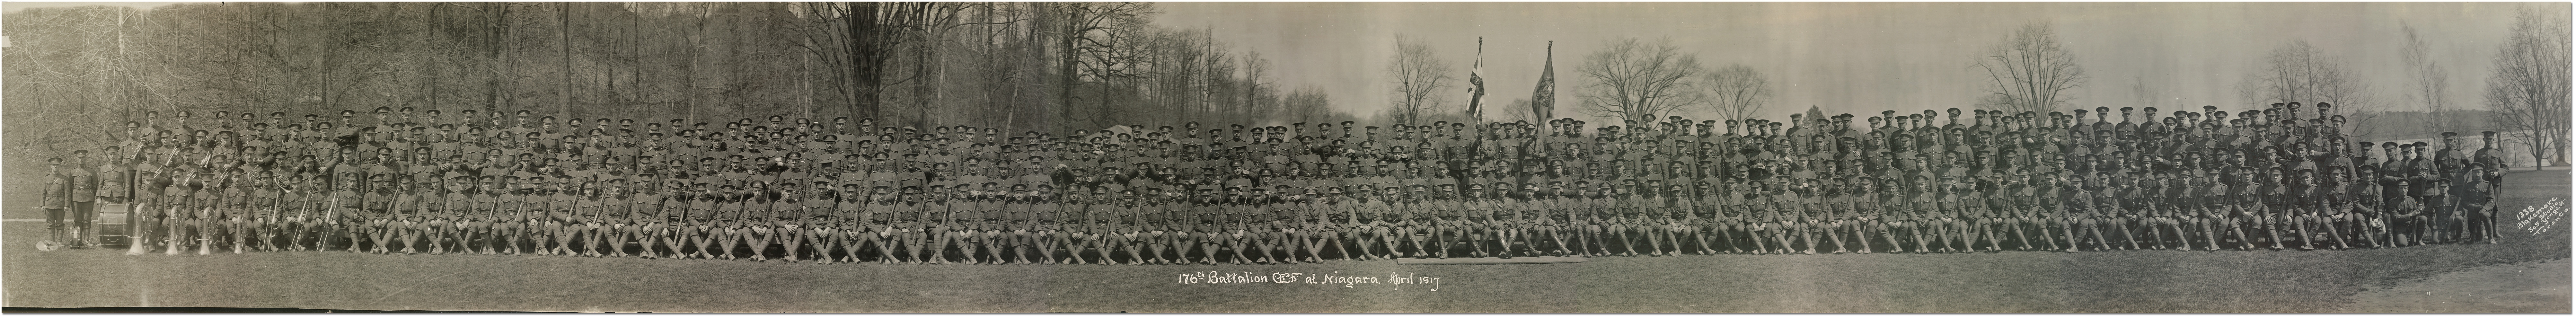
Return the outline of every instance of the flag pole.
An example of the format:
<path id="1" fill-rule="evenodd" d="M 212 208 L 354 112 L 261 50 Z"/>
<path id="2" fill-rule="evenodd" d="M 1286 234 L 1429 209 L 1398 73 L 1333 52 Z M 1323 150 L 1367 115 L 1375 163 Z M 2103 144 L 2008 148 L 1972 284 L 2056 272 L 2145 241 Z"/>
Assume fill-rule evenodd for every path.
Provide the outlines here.
<path id="1" fill-rule="evenodd" d="M 1485 39 L 1478 36 L 1476 56 L 1470 80 L 1472 85 L 1471 108 L 1477 126 L 1477 133 L 1470 147 L 1480 150 L 1484 148 L 1487 136 L 1493 133 L 1492 128 L 1492 123 L 1487 122 L 1484 116 L 1486 107 L 1482 107 L 1482 98 L 1485 94 L 1485 84 L 1481 77 L 1482 53 Z M 1460 167 L 1471 166 L 1488 158 L 1479 156 L 1469 158 L 1470 162 Z M 1460 174 L 1461 183 L 1469 182 L 1466 177 L 1469 174 Z M 1469 187 L 1461 186 L 1457 188 L 1462 191 Z"/>

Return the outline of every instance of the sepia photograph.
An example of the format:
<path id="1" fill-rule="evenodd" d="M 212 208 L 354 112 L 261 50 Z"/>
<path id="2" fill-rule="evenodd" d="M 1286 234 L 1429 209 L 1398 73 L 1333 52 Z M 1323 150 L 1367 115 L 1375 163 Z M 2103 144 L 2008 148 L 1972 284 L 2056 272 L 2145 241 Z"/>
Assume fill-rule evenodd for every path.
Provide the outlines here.
<path id="1" fill-rule="evenodd" d="M 0 283 L 6 313 L 538 312 L 689 313 L 2517 313 L 2570 314 L 2571 40 L 2570 2 L 418 2 L 0 2 Z"/>

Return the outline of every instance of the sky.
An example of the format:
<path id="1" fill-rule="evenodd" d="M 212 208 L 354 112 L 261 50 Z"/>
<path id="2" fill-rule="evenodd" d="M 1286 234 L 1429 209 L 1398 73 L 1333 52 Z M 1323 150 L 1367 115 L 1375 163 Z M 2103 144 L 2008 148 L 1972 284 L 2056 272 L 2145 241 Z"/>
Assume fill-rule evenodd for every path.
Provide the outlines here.
<path id="1" fill-rule="evenodd" d="M 2075 105 L 2119 107 L 2217 105 L 2230 110 L 2250 107 L 2234 88 L 2269 50 L 2300 39 L 2343 60 L 2369 86 L 2386 110 L 2421 109 L 2405 104 L 2400 22 L 2413 25 L 2429 44 L 2433 60 L 2449 70 L 2451 104 L 2476 108 L 2492 55 L 2504 40 L 2517 5 L 2567 12 L 2567 4 L 2477 3 L 1838 3 L 1795 2 L 1677 3 L 1572 3 L 1550 2 L 1470 3 L 1165 2 L 1156 23 L 1175 28 L 1210 28 L 1218 39 L 1272 60 L 1282 87 L 1312 86 L 1326 91 L 1341 110 L 1369 114 L 1392 103 L 1385 67 L 1394 52 L 1396 34 L 1425 38 L 1455 67 L 1461 84 L 1475 56 L 1477 37 L 1485 37 L 1483 72 L 1490 100 L 1497 104 L 1530 97 L 1540 72 L 1548 40 L 1553 41 L 1559 86 L 1558 117 L 1578 103 L 1572 94 L 1581 82 L 1574 70 L 1585 54 L 1621 38 L 1667 39 L 1711 69 L 1741 63 L 1769 76 L 1777 96 L 1768 110 L 1775 119 L 1816 106 L 1830 113 L 1971 107 L 1982 93 L 1983 71 L 1971 67 L 1980 53 L 2025 23 L 2051 23 L 2091 78 L 2073 93 Z M 1466 92 L 1461 88 L 1449 99 L 1463 105 Z"/>

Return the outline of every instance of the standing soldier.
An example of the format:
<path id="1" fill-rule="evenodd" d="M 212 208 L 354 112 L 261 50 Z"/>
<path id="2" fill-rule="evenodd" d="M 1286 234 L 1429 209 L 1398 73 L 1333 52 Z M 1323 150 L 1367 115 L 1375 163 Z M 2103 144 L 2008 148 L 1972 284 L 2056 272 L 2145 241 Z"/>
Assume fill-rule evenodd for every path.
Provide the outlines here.
<path id="1" fill-rule="evenodd" d="M 95 247 L 96 243 L 89 240 L 93 234 L 88 231 L 91 220 L 96 210 L 96 202 L 99 196 L 99 187 L 98 176 L 88 169 L 90 163 L 87 158 L 88 150 L 74 150 L 73 169 L 58 172 L 66 178 L 69 187 L 65 195 L 68 199 L 66 204 L 71 222 L 71 238 L 67 244 L 72 247 L 83 248 Z"/>
<path id="2" fill-rule="evenodd" d="M 38 244 L 39 249 L 49 251 L 58 249 L 66 242 L 68 210 L 70 206 L 69 196 L 70 176 L 63 173 L 60 168 L 63 159 L 56 157 L 47 159 L 49 169 L 46 183 L 42 189 L 43 200 L 38 208 L 46 213 L 49 232 L 49 239 Z"/>
<path id="3" fill-rule="evenodd" d="M 95 167 L 94 172 L 98 189 L 96 203 L 129 204 L 128 215 L 134 215 L 131 203 L 134 178 L 131 160 L 134 154 L 119 150 L 118 146 L 108 146 L 101 154 L 106 157 L 106 162 Z M 130 216 L 128 224 L 132 223 Z"/>
<path id="4" fill-rule="evenodd" d="M 2444 226 L 2436 229 L 2444 233 L 2435 233 L 2442 236 L 2439 242 L 2460 243 L 2469 241 L 2467 225 L 2469 218 L 2457 210 L 2463 207 L 2466 197 L 2458 195 L 2451 195 L 2455 188 L 2454 181 L 2447 178 L 2438 177 L 2433 180 L 2435 187 L 2427 189 L 2428 195 L 2423 196 L 2439 203 L 2434 207 L 2447 207 L 2453 212 L 2443 212 L 2437 209 L 2428 209 L 2432 221 Z"/>

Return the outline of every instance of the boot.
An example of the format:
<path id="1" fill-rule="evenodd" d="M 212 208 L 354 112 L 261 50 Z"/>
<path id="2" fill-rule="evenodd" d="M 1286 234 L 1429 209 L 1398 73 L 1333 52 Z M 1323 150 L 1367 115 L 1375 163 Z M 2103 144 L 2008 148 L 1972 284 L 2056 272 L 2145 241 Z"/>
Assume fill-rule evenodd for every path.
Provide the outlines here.
<path id="1" fill-rule="evenodd" d="M 76 248 L 86 248 L 91 247 L 85 238 L 87 236 L 85 232 L 86 227 L 70 227 L 70 237 L 66 244 L 68 246 Z"/>

